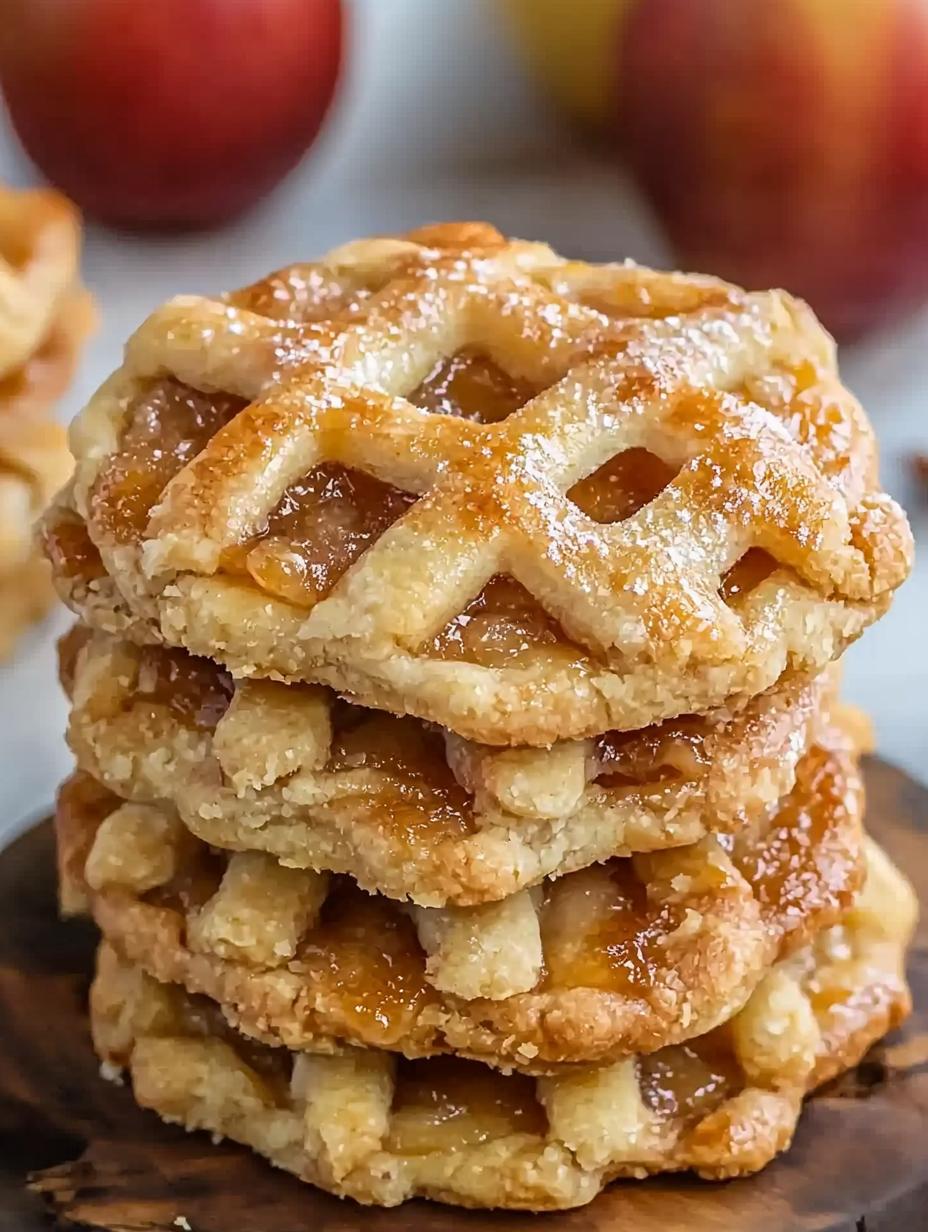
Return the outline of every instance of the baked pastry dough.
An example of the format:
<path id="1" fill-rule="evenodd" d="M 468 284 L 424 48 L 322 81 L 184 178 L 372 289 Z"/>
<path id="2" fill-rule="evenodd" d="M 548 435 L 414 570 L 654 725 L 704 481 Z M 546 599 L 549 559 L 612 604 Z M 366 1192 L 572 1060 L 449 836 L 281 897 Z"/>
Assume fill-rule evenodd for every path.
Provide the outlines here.
<path id="1" fill-rule="evenodd" d="M 595 267 L 564 260 L 542 245 L 506 241 L 490 226 L 451 223 L 395 239 L 361 241 L 217 300 L 181 296 L 155 312 L 129 341 L 123 365 L 75 422 L 76 481 L 63 505 L 85 521 L 113 602 L 81 605 L 87 619 L 124 605 L 145 634 L 217 658 L 239 675 L 278 676 L 326 683 L 366 705 L 418 715 L 481 743 L 541 745 L 746 701 L 773 685 L 786 670 L 819 671 L 885 609 L 911 563 L 911 536 L 903 514 L 878 486 L 873 436 L 861 408 L 839 382 L 831 341 L 805 307 L 782 292 L 746 293 L 718 282 L 620 265 Z M 63 590 L 81 602 L 66 564 Z"/>
<path id="2" fill-rule="evenodd" d="M 832 748 L 817 744 L 800 762 L 795 788 L 770 817 L 726 839 L 709 836 L 692 846 L 597 865 L 496 903 L 468 908 L 404 908 L 389 899 L 367 895 L 348 879 L 286 868 L 256 851 L 222 856 L 194 839 L 174 814 L 154 805 L 124 804 L 80 775 L 61 791 L 57 819 L 65 895 L 76 903 L 86 895 L 99 927 L 120 952 L 159 979 L 211 996 L 247 1033 L 292 1047 L 329 1051 L 343 1041 L 401 1051 L 410 1057 L 450 1051 L 494 1064 L 541 1072 L 564 1063 L 601 1061 L 685 1040 L 726 1020 L 740 1008 L 772 962 L 838 918 L 860 885 L 862 792 L 853 759 L 836 737 Z"/>
<path id="3" fill-rule="evenodd" d="M 17 193 L 0 186 L 0 658 L 9 654 L 21 630 L 44 613 L 54 597 L 48 565 L 38 557 L 34 543 L 34 521 L 71 474 L 72 465 L 64 429 L 46 418 L 71 380 L 79 351 L 94 318 L 89 298 L 77 281 L 80 228 L 78 216 L 68 202 L 54 193 L 41 191 Z"/>
<path id="4" fill-rule="evenodd" d="M 34 355 L 46 345 L 77 283 L 81 232 L 79 215 L 74 207 L 58 193 L 44 190 L 16 191 L 0 185 L 0 381 L 25 367 Z"/>
<path id="5" fill-rule="evenodd" d="M 420 721 L 350 707 L 319 686 L 234 680 L 212 662 L 164 647 L 143 647 L 77 627 L 62 643 L 62 674 L 72 700 L 68 737 L 78 765 L 124 799 L 142 803 L 170 802 L 193 832 L 210 845 L 241 851 L 264 850 L 289 865 L 348 873 L 364 887 L 426 906 L 461 905 L 502 898 L 543 879 L 613 856 L 690 844 L 708 832 L 731 833 L 757 817 L 792 789 L 797 762 L 826 723 L 835 688 L 830 678 L 780 685 L 736 713 L 672 720 L 635 734 L 612 733 L 542 749 L 492 749 L 431 728 Z"/>
<path id="6" fill-rule="evenodd" d="M 580 1068 L 544 1078 L 495 1075 L 482 1066 L 449 1057 L 408 1062 L 377 1051 L 353 1050 L 326 1057 L 263 1047 L 232 1032 L 209 1002 L 153 980 L 103 945 L 90 1005 L 95 1046 L 111 1077 L 128 1068 L 137 1102 L 173 1122 L 242 1142 L 302 1179 L 361 1202 L 393 1205 L 416 1195 L 469 1206 L 553 1209 L 586 1204 L 611 1179 L 691 1168 L 710 1180 L 755 1172 L 790 1144 L 805 1093 L 860 1060 L 869 1045 L 906 1016 L 910 999 L 904 976 L 904 952 L 915 918 L 915 899 L 908 884 L 877 847 L 869 845 L 867 886 L 857 904 L 806 948 L 770 969 L 733 1023 L 701 1038 L 641 1058 L 629 1057 L 602 1068 Z"/>

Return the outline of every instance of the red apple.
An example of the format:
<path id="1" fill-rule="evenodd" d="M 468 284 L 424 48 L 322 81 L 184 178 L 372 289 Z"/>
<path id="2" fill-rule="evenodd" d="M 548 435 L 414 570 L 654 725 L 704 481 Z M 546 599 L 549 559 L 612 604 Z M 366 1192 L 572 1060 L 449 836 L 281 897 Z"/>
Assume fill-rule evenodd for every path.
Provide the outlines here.
<path id="1" fill-rule="evenodd" d="M 175 226 L 210 224 L 236 214 L 262 197 L 293 167 L 314 140 L 330 102 L 339 73 L 342 35 L 342 0 L 4 0 L 0 32 L 0 82 L 16 130 L 26 150 L 46 175 L 90 214 L 117 224 Z"/>
<path id="2" fill-rule="evenodd" d="M 890 319 L 928 297 L 928 0 L 639 0 L 622 27 L 617 80 L 621 148 L 662 221 L 682 263 L 755 287 L 782 285 L 806 297 L 835 331 L 846 336 Z"/>

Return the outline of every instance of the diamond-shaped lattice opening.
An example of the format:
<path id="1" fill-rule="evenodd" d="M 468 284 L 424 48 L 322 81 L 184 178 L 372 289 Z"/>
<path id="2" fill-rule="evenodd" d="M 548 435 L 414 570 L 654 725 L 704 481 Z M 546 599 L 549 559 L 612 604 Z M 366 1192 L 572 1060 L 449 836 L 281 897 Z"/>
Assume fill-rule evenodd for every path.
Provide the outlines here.
<path id="1" fill-rule="evenodd" d="M 540 921 L 548 987 L 584 987 L 623 991 L 633 985 L 648 986 L 647 967 L 662 931 L 661 922 L 649 908 L 645 887 L 636 876 L 630 860 L 619 858 L 547 884 Z"/>
<path id="2" fill-rule="evenodd" d="M 220 853 L 195 839 L 189 833 L 184 836 L 182 850 L 176 865 L 176 872 L 172 878 L 143 895 L 143 901 L 155 906 L 187 912 L 201 909 L 215 894 L 219 888 L 228 860 L 228 853 Z"/>
<path id="3" fill-rule="evenodd" d="M 397 1024 L 407 1019 L 423 995 L 424 959 L 411 918 L 386 897 L 367 893 L 347 877 L 332 880 L 317 923 L 303 938 L 296 961 L 309 986 L 319 990 L 354 1028 L 367 1034 L 397 1029 Z"/>
<path id="4" fill-rule="evenodd" d="M 135 694 L 146 703 L 165 709 L 184 727 L 202 731 L 213 731 L 228 709 L 233 697 L 234 687 L 230 674 L 212 660 L 163 646 L 143 648 L 140 655 Z"/>
<path id="5" fill-rule="evenodd" d="M 744 1076 L 734 1056 L 727 1047 L 724 1032 L 718 1030 L 684 1044 L 662 1049 L 656 1053 L 640 1058 L 639 1079 L 642 1097 L 646 1106 L 659 1116 L 678 1116 L 682 1108 L 691 1116 L 705 1116 L 744 1087 Z"/>
<path id="6" fill-rule="evenodd" d="M 568 493 L 569 499 L 588 516 L 598 523 L 614 523 L 627 519 L 653 500 L 676 476 L 678 469 L 667 464 L 656 455 L 643 448 L 633 448 L 616 455 L 590 475 L 573 486 Z"/>
<path id="7" fill-rule="evenodd" d="M 507 575 L 495 575 L 478 596 L 436 636 L 430 647 L 431 652 L 445 659 L 471 662 L 489 668 L 516 667 L 537 651 L 550 656 L 552 650 L 573 658 L 587 655 L 572 643 L 560 625 L 520 583 Z"/>
<path id="8" fill-rule="evenodd" d="M 409 1060 L 399 1056 L 395 1093 L 390 1122 L 390 1145 L 397 1153 L 419 1155 L 441 1151 L 452 1152 L 489 1139 L 517 1134 L 545 1136 L 549 1130 L 546 1114 L 537 1097 L 535 1080 L 526 1075 L 513 1072 L 503 1077 L 486 1066 L 454 1057 L 431 1057 L 424 1060 Z"/>
<path id="9" fill-rule="evenodd" d="M 693 716 L 684 716 L 651 730 L 652 737 L 644 741 L 640 732 L 611 731 L 596 737 L 594 744 L 594 760 L 597 768 L 596 781 L 614 790 L 639 790 L 643 785 L 696 779 L 702 768 L 701 749 L 703 724 L 701 719 Z"/>
<path id="10" fill-rule="evenodd" d="M 737 605 L 740 600 L 769 577 L 778 567 L 777 562 L 769 553 L 759 548 L 752 548 L 741 557 L 724 576 L 720 589 L 720 595 L 726 603 Z"/>
<path id="11" fill-rule="evenodd" d="M 408 401 L 429 412 L 456 416 L 487 424 L 501 422 L 540 392 L 540 388 L 523 378 L 510 375 L 491 358 L 476 348 L 469 347 L 438 361 L 418 387 L 408 395 Z"/>
<path id="12" fill-rule="evenodd" d="M 382 795 L 372 792 L 363 803 L 368 816 L 380 832 L 401 838 L 410 850 L 451 834 L 463 835 L 473 832 L 473 800 L 457 781 L 448 762 L 444 737 L 440 729 L 411 716 L 400 716 L 374 711 L 339 700 L 331 707 L 332 743 L 326 768 L 328 772 L 367 770 L 378 772 L 384 780 Z"/>
<path id="13" fill-rule="evenodd" d="M 298 606 L 311 607 L 326 596 L 346 571 L 417 498 L 367 474 L 332 463 L 320 465 L 289 487 L 258 533 L 223 553 L 223 567 L 229 572 L 250 576 L 265 592 Z"/>
<path id="14" fill-rule="evenodd" d="M 173 379 L 165 379 L 152 384 L 130 407 L 119 449 L 107 458 L 95 483 L 91 500 L 97 522 L 118 542 L 131 541 L 140 537 L 167 483 L 204 448 L 213 435 L 248 404 L 245 400 L 226 394 L 206 394 Z"/>

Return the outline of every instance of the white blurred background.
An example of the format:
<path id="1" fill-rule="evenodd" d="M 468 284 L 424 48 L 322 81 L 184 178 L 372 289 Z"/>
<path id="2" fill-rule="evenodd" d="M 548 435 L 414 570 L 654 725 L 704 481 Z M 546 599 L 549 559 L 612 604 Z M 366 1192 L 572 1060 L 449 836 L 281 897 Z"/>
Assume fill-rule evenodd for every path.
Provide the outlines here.
<path id="1" fill-rule="evenodd" d="M 403 229 L 431 220 L 484 217 L 510 233 L 546 239 L 564 252 L 588 258 L 668 262 L 655 233 L 619 172 L 581 149 L 573 133 L 537 93 L 504 39 L 485 0 L 355 0 L 347 75 L 322 138 L 304 163 L 258 211 L 219 232 L 175 238 L 131 238 L 89 227 L 84 257 L 86 280 L 100 304 L 101 325 L 61 415 L 69 419 L 89 393 L 118 364 L 121 342 L 153 306 L 175 292 L 220 290 L 242 284 L 286 262 L 307 258 L 354 236 Z M 53 641 L 68 622 L 61 613 L 25 639 L 15 662 L 0 669 L 0 841 L 46 810 L 70 762 L 62 737 L 66 710 L 55 679 Z M 928 754 L 926 617 L 928 613 L 928 565 L 923 563 L 899 596 L 892 613 L 846 656 L 846 695 L 875 715 L 880 753 L 925 779 Z M 928 376 L 928 311 L 890 336 L 877 337 L 843 354 L 843 374 L 872 414 L 883 444 L 885 485 L 907 505 L 920 539 L 928 527 L 928 489 L 919 494 L 909 476 L 911 454 L 928 451 L 928 416 L 924 407 Z M 38 178 L 0 116 L 0 179 L 21 186 Z"/>

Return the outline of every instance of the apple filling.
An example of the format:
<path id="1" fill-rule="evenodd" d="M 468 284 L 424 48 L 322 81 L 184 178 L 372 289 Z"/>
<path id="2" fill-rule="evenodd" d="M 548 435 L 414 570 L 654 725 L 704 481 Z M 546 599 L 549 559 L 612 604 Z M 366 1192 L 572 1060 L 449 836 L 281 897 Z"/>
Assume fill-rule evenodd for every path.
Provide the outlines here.
<path id="1" fill-rule="evenodd" d="M 540 391 L 538 387 L 521 378 L 511 376 L 489 357 L 472 348 L 467 348 L 450 357 L 439 360 L 417 389 L 408 395 L 408 401 L 429 412 L 450 415 L 488 424 L 502 421 L 530 400 Z"/>
<path id="2" fill-rule="evenodd" d="M 523 586 L 510 577 L 497 574 L 484 588 L 476 598 L 433 639 L 428 648 L 431 653 L 447 660 L 472 662 L 484 667 L 499 668 L 524 665 L 533 655 L 543 654 L 548 659 L 554 654 L 571 662 L 584 657 L 583 651 L 573 645 L 559 625 Z"/>
<path id="3" fill-rule="evenodd" d="M 159 708 L 165 708 L 177 723 L 199 731 L 212 731 L 225 713 L 232 699 L 234 686 L 230 675 L 210 661 L 167 648 L 146 647 L 141 650 L 135 690 L 138 700 Z"/>
<path id="4" fill-rule="evenodd" d="M 336 727 L 327 768 L 332 772 L 366 769 L 376 770 L 383 785 L 378 801 L 368 800 L 364 807 L 376 808 L 381 824 L 410 854 L 440 838 L 465 837 L 474 830 L 472 798 L 455 778 L 449 766 L 441 733 L 412 718 L 400 718 L 357 710 L 351 727 Z"/>
<path id="5" fill-rule="evenodd" d="M 223 568 L 228 572 L 249 576 L 265 592 L 298 606 L 309 608 L 325 597 L 348 569 L 417 498 L 366 474 L 333 463 L 318 466 L 286 492 L 259 532 L 223 553 Z"/>
<path id="6" fill-rule="evenodd" d="M 90 538 L 86 524 L 78 514 L 66 509 L 56 509 L 54 518 L 46 519 L 41 529 L 43 551 L 51 563 L 55 576 L 86 585 L 105 576 L 105 570 L 99 551 Z"/>
<path id="7" fill-rule="evenodd" d="M 644 448 L 632 448 L 619 453 L 569 490 L 568 497 L 584 513 L 598 523 L 605 524 L 618 522 L 629 518 L 656 498 L 676 476 L 678 470 Z"/>
<path id="8" fill-rule="evenodd" d="M 666 956 L 662 951 L 662 941 L 681 923 L 683 912 L 667 906 L 656 910 L 648 904 L 645 887 L 636 876 L 630 860 L 616 860 L 604 865 L 594 866 L 549 884 L 540 918 L 547 987 L 586 987 L 640 995 L 654 984 L 657 968 L 666 966 Z"/>
<path id="9" fill-rule="evenodd" d="M 346 879 L 338 882 L 326 897 L 318 924 L 307 936 L 292 967 L 306 975 L 320 1001 L 339 1005 L 342 1017 L 358 1036 L 373 1045 L 388 1046 L 407 1034 L 418 1007 L 430 995 L 425 979 L 425 962 L 411 919 L 391 901 L 365 893 Z"/>
<path id="10" fill-rule="evenodd" d="M 93 517 L 103 533 L 117 543 L 134 543 L 142 537 L 153 509 L 168 482 L 201 451 L 216 432 L 248 404 L 242 399 L 222 394 L 205 394 L 175 380 L 167 379 L 154 383 L 134 405 L 118 450 L 106 459 L 93 487 L 90 502 Z"/>
<path id="11" fill-rule="evenodd" d="M 777 561 L 763 549 L 754 548 L 746 552 L 724 576 L 720 590 L 721 597 L 729 603 L 746 595 L 768 578 L 778 567 Z"/>
<path id="12" fill-rule="evenodd" d="M 609 788 L 694 780 L 702 774 L 710 762 L 706 748 L 706 726 L 704 718 L 688 716 L 641 730 L 628 732 L 608 732 L 594 738 L 593 758 L 596 780 Z"/>
<path id="13" fill-rule="evenodd" d="M 726 1028 L 723 1027 L 683 1045 L 668 1047 L 638 1060 L 639 1083 L 644 1103 L 661 1118 L 698 1119 L 708 1114 L 743 1087 L 744 1078 L 730 1047 Z"/>
<path id="14" fill-rule="evenodd" d="M 167 881 L 146 893 L 145 900 L 153 905 L 184 913 L 194 912 L 203 908 L 216 893 L 219 888 L 228 860 L 223 854 L 217 853 L 185 832 L 181 837 L 175 874 Z"/>
<path id="15" fill-rule="evenodd" d="M 834 902 L 849 907 L 855 885 L 849 885 L 848 862 L 855 858 L 848 848 L 840 825 L 847 814 L 846 787 L 834 758 L 820 747 L 815 747 L 798 763 L 796 788 L 780 805 L 760 837 L 747 826 L 719 840 L 730 849 L 733 862 L 752 887 L 761 907 L 769 917 L 785 922 L 786 932 L 797 922 Z"/>
<path id="16" fill-rule="evenodd" d="M 426 1061 L 400 1062 L 386 1149 L 405 1155 L 425 1155 L 434 1152 L 447 1152 L 514 1134 L 547 1135 L 547 1119 L 536 1097 L 534 1080 L 518 1074 L 502 1075 L 482 1066 L 449 1058 L 434 1058 Z"/>

